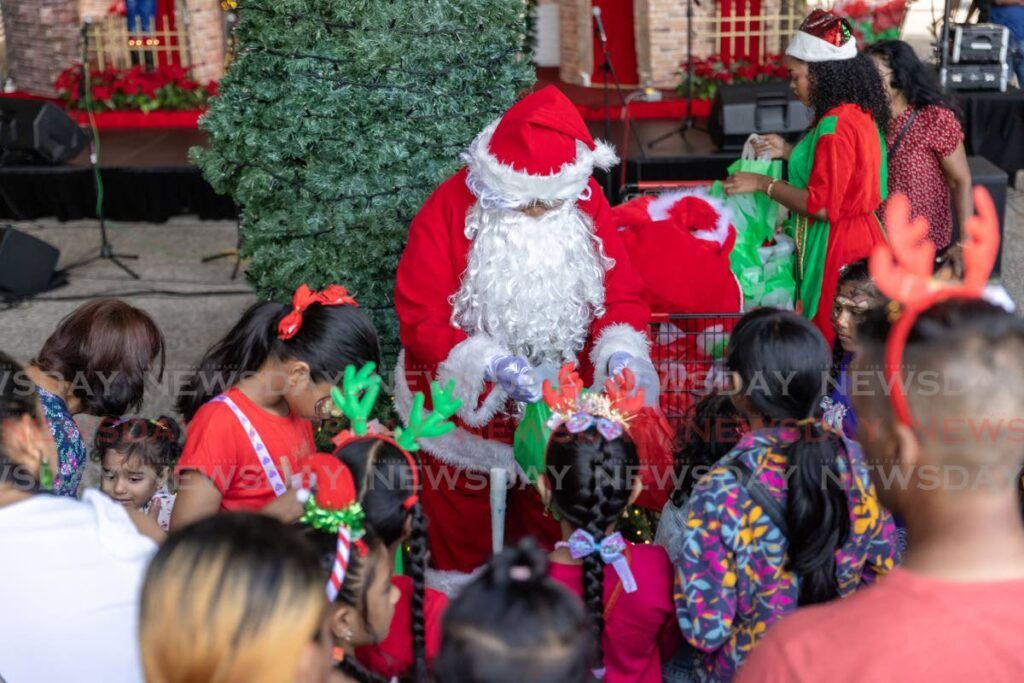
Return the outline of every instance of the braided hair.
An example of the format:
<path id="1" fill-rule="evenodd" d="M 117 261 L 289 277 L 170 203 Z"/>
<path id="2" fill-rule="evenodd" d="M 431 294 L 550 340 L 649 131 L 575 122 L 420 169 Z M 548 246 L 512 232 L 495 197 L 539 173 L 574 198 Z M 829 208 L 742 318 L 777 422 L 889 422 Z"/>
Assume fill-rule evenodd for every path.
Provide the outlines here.
<path id="1" fill-rule="evenodd" d="M 586 617 L 577 597 L 547 574 L 547 556 L 528 538 L 493 558 L 450 604 L 444 616 L 442 647 L 435 663 L 436 680 L 448 683 L 581 683 L 590 681 L 591 644 L 585 629 Z"/>
<path id="2" fill-rule="evenodd" d="M 588 532 L 599 543 L 627 508 L 639 462 L 635 446 L 626 436 L 611 440 L 605 439 L 594 425 L 581 433 L 570 433 L 564 425 L 553 431 L 546 454 L 546 469 L 559 485 L 552 490 L 552 501 L 557 511 L 570 525 Z M 583 595 L 593 632 L 598 669 L 603 667 L 604 599 L 604 564 L 599 555 L 595 553 L 583 558 Z"/>
<path id="3" fill-rule="evenodd" d="M 366 438 L 343 445 L 335 454 L 351 471 L 356 481 L 360 501 L 369 521 L 374 527 L 384 544 L 391 547 L 404 541 L 408 542 L 409 558 L 405 570 L 413 585 L 411 600 L 411 626 L 414 660 L 412 679 L 417 683 L 425 683 L 429 678 L 426 656 L 426 627 L 424 614 L 425 594 L 425 577 L 428 558 L 427 533 L 427 519 L 418 500 L 410 507 L 405 503 L 418 492 L 413 490 L 413 475 L 406 454 L 392 443 L 381 439 Z M 419 466 L 413 455 L 414 465 Z"/>

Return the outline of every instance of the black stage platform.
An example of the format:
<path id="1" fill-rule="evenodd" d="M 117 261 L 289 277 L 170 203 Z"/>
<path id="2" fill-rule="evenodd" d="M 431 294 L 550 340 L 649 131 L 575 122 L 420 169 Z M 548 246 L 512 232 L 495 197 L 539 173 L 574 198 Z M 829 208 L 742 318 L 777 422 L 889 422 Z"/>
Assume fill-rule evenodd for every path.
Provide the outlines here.
<path id="1" fill-rule="evenodd" d="M 193 146 L 206 144 L 206 135 L 198 130 L 156 129 L 102 131 L 100 136 L 101 168 L 105 198 L 104 205 L 107 218 L 114 221 L 163 222 L 172 216 L 194 214 L 203 219 L 227 219 L 235 216 L 235 207 L 231 199 L 216 194 L 188 158 L 188 150 Z M 57 166 L 0 166 L 0 219 L 31 220 L 53 216 L 63 221 L 95 217 L 95 189 L 87 151 L 66 164 Z"/>

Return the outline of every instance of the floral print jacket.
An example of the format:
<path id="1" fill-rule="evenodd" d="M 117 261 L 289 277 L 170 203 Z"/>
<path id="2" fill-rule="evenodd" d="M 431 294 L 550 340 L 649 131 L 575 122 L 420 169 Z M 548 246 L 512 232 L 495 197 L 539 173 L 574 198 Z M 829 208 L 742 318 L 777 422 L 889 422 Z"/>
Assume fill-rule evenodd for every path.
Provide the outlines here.
<path id="1" fill-rule="evenodd" d="M 787 539 L 739 483 L 733 463 L 742 460 L 785 510 L 787 487 L 785 447 L 800 436 L 792 427 L 752 430 L 698 483 L 688 503 L 679 557 L 673 558 L 677 567 L 676 614 L 685 638 L 699 650 L 698 679 L 718 681 L 730 681 L 748 653 L 773 623 L 798 607 L 798 579 L 787 570 Z M 845 545 L 836 552 L 836 572 L 840 595 L 845 596 L 890 570 L 899 560 L 895 528 L 889 513 L 880 506 L 858 445 L 845 439 L 845 450 L 835 463 L 846 488 L 851 520 L 850 535 Z"/>
<path id="2" fill-rule="evenodd" d="M 69 496 L 76 496 L 85 466 L 87 449 L 79 428 L 63 399 L 37 386 L 41 405 L 55 443 L 58 457 L 59 469 L 54 474 L 54 494 Z"/>

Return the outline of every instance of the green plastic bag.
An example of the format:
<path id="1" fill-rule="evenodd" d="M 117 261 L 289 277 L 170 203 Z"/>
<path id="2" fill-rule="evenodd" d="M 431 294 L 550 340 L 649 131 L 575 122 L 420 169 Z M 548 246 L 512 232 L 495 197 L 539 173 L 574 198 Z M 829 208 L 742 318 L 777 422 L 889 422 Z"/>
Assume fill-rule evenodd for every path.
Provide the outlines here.
<path id="1" fill-rule="evenodd" d="M 514 458 L 527 476 L 531 484 L 536 485 L 537 477 L 544 472 L 546 447 L 552 431 L 546 426 L 551 414 L 551 409 L 542 401 L 526 405 L 523 419 L 516 428 L 513 439 Z"/>
<path id="2" fill-rule="evenodd" d="M 773 239 L 778 219 L 779 205 L 761 192 L 728 196 L 723 192 L 721 181 L 716 181 L 709 190 L 710 195 L 719 199 L 730 209 L 733 225 L 737 232 L 737 238 L 730 257 L 730 265 L 739 282 L 747 307 L 758 306 L 766 291 L 763 273 L 764 266 L 759 249 L 766 241 Z M 739 172 L 759 173 L 774 178 L 782 178 L 782 162 L 778 160 L 764 161 L 741 159 L 733 163 L 728 170 L 729 175 Z"/>

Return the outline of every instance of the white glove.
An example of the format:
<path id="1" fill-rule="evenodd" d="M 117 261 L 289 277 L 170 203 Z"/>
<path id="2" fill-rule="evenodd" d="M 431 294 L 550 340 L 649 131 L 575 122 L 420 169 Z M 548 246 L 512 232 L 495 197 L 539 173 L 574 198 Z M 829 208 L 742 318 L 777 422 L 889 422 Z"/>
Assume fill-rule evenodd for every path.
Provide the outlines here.
<path id="1" fill-rule="evenodd" d="M 526 359 L 520 356 L 497 356 L 491 360 L 486 369 L 485 376 L 488 380 L 498 382 L 504 391 L 515 401 L 526 403 L 535 403 L 541 399 L 541 382 L 537 374 Z"/>
<path id="2" fill-rule="evenodd" d="M 608 377 L 613 377 L 622 373 L 623 370 L 628 368 L 634 375 L 637 387 L 644 389 L 644 405 L 650 407 L 658 407 L 660 397 L 660 380 L 654 365 L 648 360 L 644 358 L 638 358 L 627 352 L 614 352 L 609 358 L 607 365 Z"/>

